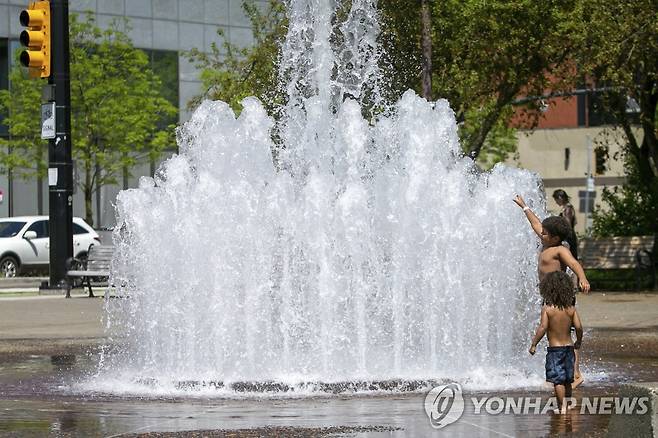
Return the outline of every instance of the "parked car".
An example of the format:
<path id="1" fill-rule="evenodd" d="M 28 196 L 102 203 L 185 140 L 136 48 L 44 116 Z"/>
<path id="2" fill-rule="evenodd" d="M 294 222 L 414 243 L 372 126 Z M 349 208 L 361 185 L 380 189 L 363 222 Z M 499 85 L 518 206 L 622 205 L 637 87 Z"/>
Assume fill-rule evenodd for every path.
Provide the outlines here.
<path id="1" fill-rule="evenodd" d="M 49 216 L 25 216 L 23 217 L 12 217 L 0 219 L 0 277 L 15 277 L 22 272 L 47 270 L 49 263 Z M 85 260 L 89 245 L 100 244 L 100 236 L 83 219 L 77 217 L 73 219 L 73 256 L 78 259 Z"/>

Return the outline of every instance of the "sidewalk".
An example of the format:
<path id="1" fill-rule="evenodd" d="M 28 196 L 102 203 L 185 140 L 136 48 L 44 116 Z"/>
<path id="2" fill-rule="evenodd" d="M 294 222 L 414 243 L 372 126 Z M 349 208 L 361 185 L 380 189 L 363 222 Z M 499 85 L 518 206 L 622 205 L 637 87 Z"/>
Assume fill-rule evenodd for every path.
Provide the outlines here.
<path id="1" fill-rule="evenodd" d="M 49 279 L 48 277 L 17 277 L 13 278 L 0 278 L 0 299 L 8 297 L 26 297 L 38 295 L 63 295 L 64 291 L 53 290 L 46 292 L 40 291 L 41 284 L 45 282 L 47 283 Z M 94 293 L 102 295 L 106 288 L 101 286 L 93 286 Z M 73 289 L 71 293 L 76 294 L 84 288 Z"/>
<path id="2" fill-rule="evenodd" d="M 3 297 L 0 293 L 0 358 L 6 355 L 59 354 L 82 352 L 87 348 L 101 343 L 104 338 L 102 316 L 103 297 L 88 298 L 84 294 L 67 299 L 62 296 L 19 296 Z"/>
<path id="3" fill-rule="evenodd" d="M 10 297 L 0 299 L 0 339 L 4 340 L 17 339 L 46 339 L 69 338 L 95 338 L 103 336 L 101 319 L 103 298 L 87 298 L 83 296 L 66 299 L 62 296 L 35 296 L 33 297 Z"/>
<path id="4" fill-rule="evenodd" d="M 14 344 L 19 343 L 26 347 L 38 340 L 62 340 L 68 345 L 84 345 L 95 344 L 104 338 L 102 315 L 103 298 L 88 298 L 84 295 L 79 295 L 67 300 L 62 296 L 4 296 L 0 292 L 0 353 L 14 351 Z M 620 330 L 644 330 L 658 327 L 658 293 L 594 293 L 578 296 L 578 308 L 584 325 L 587 329 Z M 83 289 L 77 292 L 83 294 Z"/>
<path id="5" fill-rule="evenodd" d="M 67 300 L 62 296 L 3 297 L 0 292 L 0 339 L 71 338 L 95 338 L 104 335 L 101 324 L 103 298 L 86 298 L 85 291 L 81 289 L 79 295 Z M 658 293 L 635 293 L 615 292 L 613 293 L 593 293 L 589 295 L 579 294 L 578 299 L 578 309 L 584 324 L 587 328 L 606 329 L 644 329 L 658 326 Z"/>
<path id="6" fill-rule="evenodd" d="M 658 327 L 658 292 L 595 292 L 588 295 L 578 294 L 577 299 L 577 307 L 583 323 L 586 328 L 607 329 L 642 329 Z"/>
<path id="7" fill-rule="evenodd" d="M 0 278 L 0 298 L 4 294 L 27 293 L 31 293 L 38 292 L 40 284 L 44 281 L 48 281 L 48 277 L 16 277 L 14 278 Z"/>

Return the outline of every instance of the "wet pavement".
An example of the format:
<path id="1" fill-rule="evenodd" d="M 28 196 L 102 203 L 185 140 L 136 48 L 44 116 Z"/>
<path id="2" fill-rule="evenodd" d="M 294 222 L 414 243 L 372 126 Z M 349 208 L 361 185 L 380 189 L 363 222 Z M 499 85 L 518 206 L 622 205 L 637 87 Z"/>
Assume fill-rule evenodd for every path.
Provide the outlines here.
<path id="1" fill-rule="evenodd" d="M 447 436 L 481 437 L 496 436 L 541 436 L 556 433 L 574 433 L 584 436 L 604 436 L 609 415 L 580 415 L 576 413 L 567 416 L 545 415 L 495 415 L 475 414 L 473 405 L 467 403 L 464 415 L 455 423 L 441 430 L 432 429 L 424 410 L 424 393 L 322 396 L 300 398 L 252 397 L 241 399 L 187 398 L 127 398 L 96 394 L 71 394 L 68 384 L 80 375 L 75 365 L 61 365 L 58 359 L 36 356 L 21 362 L 4 363 L 0 377 L 0 434 L 11 436 L 105 437 L 118 436 L 325 436 L 394 437 Z M 546 391 L 490 393 L 491 396 L 524 396 L 541 397 L 545 403 L 551 393 Z M 596 395 L 611 395 L 615 390 L 612 386 L 602 385 L 581 389 L 579 394 Z M 465 398 L 487 395 L 465 392 Z"/>
<path id="2" fill-rule="evenodd" d="M 549 386 L 541 391 L 507 391 L 492 393 L 465 393 L 466 404 L 464 415 L 456 422 L 440 430 L 433 429 L 424 410 L 425 392 L 322 395 L 302 398 L 278 397 L 211 398 L 207 397 L 168 398 L 117 397 L 111 395 L 76 391 L 75 384 L 86 371 L 93 368 L 98 344 L 103 340 L 99 316 L 100 300 L 48 300 L 0 300 L 0 318 L 8 311 L 15 315 L 0 319 L 0 436 L 106 437 L 127 436 L 167 437 L 172 436 L 247 437 L 268 436 L 279 437 L 385 437 L 462 436 L 466 437 L 527 436 L 606 436 L 609 415 L 581 414 L 577 408 L 566 416 L 547 414 L 476 414 L 474 406 L 467 401 L 474 396 L 524 396 L 541 397 L 543 406 L 552 394 Z M 590 321 L 583 348 L 584 366 L 587 382 L 574 393 L 578 401 L 585 396 L 615 396 L 623 383 L 658 381 L 658 309 L 655 295 L 619 294 L 579 300 L 584 318 Z M 67 312 L 74 314 L 69 325 L 61 316 Z M 622 306 L 626 306 L 627 317 L 620 316 Z M 43 323 L 30 322 L 27 314 Z M 22 317 L 12 312 L 22 310 Z"/>

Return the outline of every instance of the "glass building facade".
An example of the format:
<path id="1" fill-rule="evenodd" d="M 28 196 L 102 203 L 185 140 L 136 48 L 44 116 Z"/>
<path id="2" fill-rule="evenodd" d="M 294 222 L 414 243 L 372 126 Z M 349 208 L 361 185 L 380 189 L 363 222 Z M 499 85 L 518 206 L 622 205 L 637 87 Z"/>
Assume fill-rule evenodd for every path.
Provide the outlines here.
<path id="1" fill-rule="evenodd" d="M 94 14 L 100 27 L 107 27 L 115 23 L 121 23 L 122 29 L 127 33 L 136 47 L 145 51 L 149 57 L 151 64 L 162 80 L 162 94 L 179 109 L 178 122 L 185 122 L 190 116 L 186 105 L 191 98 L 201 93 L 198 70 L 189 62 L 183 53 L 193 48 L 209 51 L 212 43 L 223 43 L 216 30 L 221 29 L 225 38 L 235 45 L 246 46 L 252 44 L 253 38 L 249 20 L 242 7 L 243 0 L 69 0 L 70 13 L 81 15 L 88 13 Z M 0 217 L 25 215 L 48 214 L 48 188 L 45 179 L 25 179 L 4 171 L 0 175 Z M 22 28 L 18 18 L 21 10 L 27 7 L 28 0 L 0 0 L 0 89 L 10 89 L 9 72 L 13 66 L 14 54 L 20 47 L 18 40 Z M 111 227 L 114 223 L 114 210 L 112 205 L 119 190 L 136 186 L 140 176 L 152 174 L 159 163 L 147 161 L 138 163 L 116 186 L 104 186 L 94 197 L 94 227 Z M 80 191 L 74 195 L 74 215 L 84 217 L 84 203 Z M 0 123 L 0 137 L 8 137 L 7 127 Z M 165 159 L 176 149 L 173 144 L 170 151 L 160 158 Z"/>

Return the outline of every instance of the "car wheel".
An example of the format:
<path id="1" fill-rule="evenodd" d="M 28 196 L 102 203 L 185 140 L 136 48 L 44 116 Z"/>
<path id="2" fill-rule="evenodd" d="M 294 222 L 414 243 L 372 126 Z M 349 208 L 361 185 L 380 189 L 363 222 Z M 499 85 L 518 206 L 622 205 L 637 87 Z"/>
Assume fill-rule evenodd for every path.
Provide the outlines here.
<path id="1" fill-rule="evenodd" d="M 0 262 L 0 276 L 6 278 L 11 278 L 16 277 L 19 273 L 19 264 L 16 258 L 12 256 L 4 256 Z"/>

